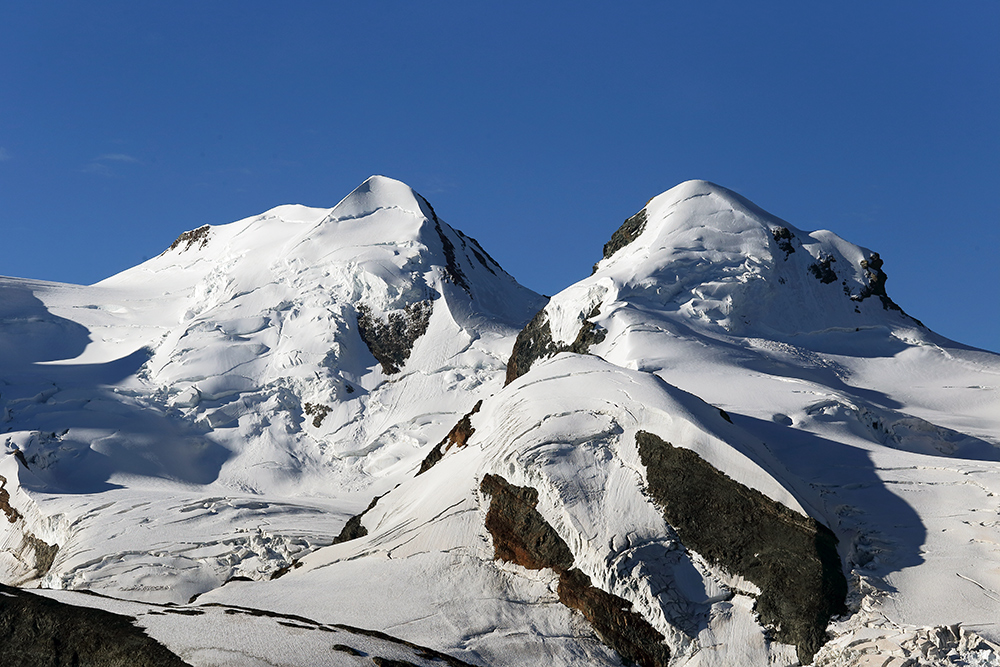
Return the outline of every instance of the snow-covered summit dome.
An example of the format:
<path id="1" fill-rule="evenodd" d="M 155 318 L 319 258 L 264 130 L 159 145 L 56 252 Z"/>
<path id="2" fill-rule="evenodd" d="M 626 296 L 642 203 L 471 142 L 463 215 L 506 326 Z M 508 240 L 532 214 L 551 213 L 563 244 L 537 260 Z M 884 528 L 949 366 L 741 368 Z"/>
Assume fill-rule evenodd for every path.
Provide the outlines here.
<path id="1" fill-rule="evenodd" d="M 613 233 L 591 275 L 555 295 L 522 333 L 508 368 L 508 381 L 526 372 L 532 360 L 564 351 L 631 356 L 631 333 L 649 329 L 655 319 L 664 330 L 695 330 L 712 335 L 785 339 L 805 334 L 833 330 L 848 332 L 874 328 L 909 331 L 904 337 L 921 336 L 922 324 L 906 315 L 885 293 L 886 276 L 878 253 L 850 243 L 829 231 L 806 232 L 772 215 L 736 193 L 707 181 L 692 179 L 655 197 Z"/>
<path id="2" fill-rule="evenodd" d="M 330 217 L 336 219 L 367 216 L 380 209 L 396 208 L 429 219 L 434 219 L 433 211 L 422 197 L 406 184 L 400 181 L 380 175 L 373 175 L 367 179 L 332 209 Z"/>
<path id="3" fill-rule="evenodd" d="M 829 329 L 875 326 L 915 325 L 886 294 L 882 261 L 876 252 L 850 243 L 829 231 L 806 232 L 772 215 L 732 191 L 706 181 L 687 181 L 656 197 L 619 229 L 605 247 L 604 257 L 595 267 L 594 275 L 566 291 L 600 294 L 602 302 L 642 302 L 684 315 L 692 321 L 733 333 L 746 333 L 756 330 L 772 333 L 793 334 Z M 571 295 L 554 297 L 554 307 Z"/>
<path id="4" fill-rule="evenodd" d="M 311 466 L 325 471 L 347 451 L 384 446 L 410 457 L 447 416 L 422 420 L 404 435 L 387 436 L 378 425 L 360 418 L 372 405 L 395 404 L 395 391 L 405 392 L 412 372 L 421 389 L 410 389 L 432 403 L 456 386 L 477 386 L 503 371 L 504 336 L 517 331 L 545 301 L 516 282 L 470 237 L 444 223 L 424 198 L 400 181 L 373 175 L 331 209 L 284 204 L 257 216 L 222 225 L 206 225 L 187 232 L 159 256 L 95 285 L 95 299 L 111 301 L 123 317 L 141 309 L 150 331 L 131 347 L 103 342 L 92 346 L 101 360 L 122 357 L 142 346 L 148 358 L 137 375 L 161 394 L 167 406 L 181 410 L 190 421 L 234 429 L 281 404 L 290 416 L 312 408 L 323 412 L 304 425 L 296 422 L 242 431 L 234 448 L 242 466 L 268 463 L 277 472 L 245 484 L 257 488 L 284 483 L 287 476 Z M 281 444 L 276 451 L 262 444 L 268 437 Z"/>
<path id="5" fill-rule="evenodd" d="M 478 304 L 476 309 L 495 315 L 509 316 L 511 303 L 522 301 L 505 293 L 510 290 L 524 291 L 475 240 L 441 221 L 428 201 L 402 181 L 374 174 L 332 208 L 315 208 L 298 205 L 282 205 L 256 216 L 223 225 L 205 225 L 183 233 L 159 256 L 100 283 L 105 286 L 165 286 L 166 297 L 192 291 L 199 311 L 209 293 L 217 300 L 252 291 L 274 281 L 296 283 L 317 272 L 329 278 L 337 276 L 340 288 L 349 288 L 345 298 L 352 301 L 378 301 L 377 308 L 396 308 L 443 294 L 439 281 L 459 289 Z M 526 314 L 518 312 L 513 319 L 523 318 Z"/>

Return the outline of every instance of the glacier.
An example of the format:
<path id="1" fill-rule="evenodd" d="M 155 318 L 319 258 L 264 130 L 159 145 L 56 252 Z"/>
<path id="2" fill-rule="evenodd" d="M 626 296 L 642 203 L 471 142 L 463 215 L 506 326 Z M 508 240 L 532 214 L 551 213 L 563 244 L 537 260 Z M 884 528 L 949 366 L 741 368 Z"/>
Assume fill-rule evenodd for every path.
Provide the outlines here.
<path id="1" fill-rule="evenodd" d="M 48 600 L 122 614 L 189 665 L 350 665 L 382 660 L 483 665 L 863 665 L 1000 665 L 1000 503 L 1000 356 L 944 339 L 890 299 L 881 257 L 828 231 L 803 231 L 715 183 L 689 180 L 655 197 L 615 232 L 590 274 L 548 300 L 520 285 L 473 239 L 442 221 L 428 201 L 401 182 L 374 175 L 330 210 L 287 204 L 246 220 L 191 229 L 158 257 L 89 287 L 0 277 L 0 510 L 0 582 Z M 530 538 L 487 528 L 491 510 L 534 525 Z M 550 562 L 533 550 L 539 534 L 564 545 L 568 557 Z M 517 491 L 499 506 L 487 478 Z M 655 650 L 635 648 L 636 626 L 655 641 Z"/>

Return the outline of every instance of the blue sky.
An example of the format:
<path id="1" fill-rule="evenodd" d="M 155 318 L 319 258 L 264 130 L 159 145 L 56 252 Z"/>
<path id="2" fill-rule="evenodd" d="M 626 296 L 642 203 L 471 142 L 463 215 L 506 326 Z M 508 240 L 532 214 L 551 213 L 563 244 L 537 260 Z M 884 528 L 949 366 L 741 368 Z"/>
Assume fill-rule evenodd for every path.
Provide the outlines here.
<path id="1" fill-rule="evenodd" d="M 698 2 L 371 2 L 35 2 L 0 4 L 0 274 L 79 283 L 92 283 L 160 253 L 181 231 L 253 215 L 285 202 L 330 207 L 373 172 L 404 180 L 427 197 L 444 220 L 476 237 L 519 282 L 549 295 L 586 276 L 612 231 L 651 197 L 689 178 L 704 178 L 731 188 L 803 230 L 825 228 L 883 255 L 890 294 L 903 308 L 943 335 L 998 352 L 1000 343 L 1000 2 Z"/>

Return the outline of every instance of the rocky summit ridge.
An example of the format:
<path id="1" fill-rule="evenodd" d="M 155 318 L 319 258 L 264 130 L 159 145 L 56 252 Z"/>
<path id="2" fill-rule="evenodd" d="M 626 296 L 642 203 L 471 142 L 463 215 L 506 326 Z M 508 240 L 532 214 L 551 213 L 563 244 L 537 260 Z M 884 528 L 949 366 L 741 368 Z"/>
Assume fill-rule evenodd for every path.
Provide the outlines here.
<path id="1" fill-rule="evenodd" d="M 119 637 L 155 663 L 201 665 L 685 665 L 1000 665 L 996 517 L 1000 509 L 1000 357 L 938 337 L 891 301 L 880 256 L 826 231 L 804 232 L 721 186 L 692 180 L 656 196 L 610 234 L 592 273 L 548 300 L 521 286 L 475 241 L 443 221 L 427 200 L 400 181 L 374 175 L 331 209 L 286 205 L 244 220 L 185 231 L 162 255 L 90 287 L 0 277 L 0 583 L 37 590 L 1 592 L 0 618 L 11 637 L 0 649 L 3 664 L 98 660 L 114 653 L 78 607 L 100 609 Z M 72 622 L 74 632 L 61 638 L 51 628 Z"/>

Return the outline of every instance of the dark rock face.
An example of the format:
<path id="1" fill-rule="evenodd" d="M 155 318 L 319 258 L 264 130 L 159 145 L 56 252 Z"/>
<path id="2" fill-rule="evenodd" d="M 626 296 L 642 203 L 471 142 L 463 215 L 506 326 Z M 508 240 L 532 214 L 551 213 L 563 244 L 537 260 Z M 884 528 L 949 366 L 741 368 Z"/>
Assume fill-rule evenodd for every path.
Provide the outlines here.
<path id="1" fill-rule="evenodd" d="M 792 244 L 792 240 L 793 236 L 787 228 L 783 227 L 779 227 L 772 230 L 772 235 L 780 250 L 785 251 L 785 259 L 787 260 L 790 254 L 796 251 Z"/>
<path id="2" fill-rule="evenodd" d="M 559 600 L 565 605 L 581 612 L 591 624 L 604 643 L 612 648 L 628 661 L 645 667 L 666 666 L 670 658 L 670 650 L 663 642 L 664 638 L 642 616 L 631 610 L 631 603 L 591 585 L 590 579 L 578 569 L 572 569 L 561 573 L 558 589 Z"/>
<path id="3" fill-rule="evenodd" d="M 507 366 L 505 386 L 527 372 L 535 360 L 554 355 L 557 349 L 552 339 L 551 329 L 546 312 L 543 308 L 532 319 L 517 336 Z"/>
<path id="4" fill-rule="evenodd" d="M 800 662 L 807 665 L 826 639 L 825 630 L 830 618 L 845 611 L 847 585 L 836 548 L 837 538 L 828 528 L 811 518 L 804 517 L 758 492 L 734 481 L 689 450 L 675 447 L 649 432 L 639 432 L 636 437 L 641 460 L 647 471 L 648 491 L 662 510 L 666 521 L 675 529 L 683 544 L 713 563 L 756 584 L 762 590 L 755 604 L 761 623 L 773 627 L 776 640 L 796 645 Z"/>
<path id="5" fill-rule="evenodd" d="M 529 569 L 551 568 L 559 574 L 558 596 L 563 604 L 580 612 L 589 621 L 601 640 L 628 661 L 644 667 L 666 667 L 670 657 L 669 649 L 663 642 L 665 638 L 640 615 L 632 610 L 629 601 L 594 587 L 586 574 L 572 567 L 574 558 L 567 545 L 537 511 L 538 494 L 535 488 L 513 486 L 500 476 L 487 474 L 480 485 L 481 492 L 492 496 L 486 519 L 486 527 L 493 536 L 495 559 L 515 563 Z"/>
<path id="6" fill-rule="evenodd" d="M 827 255 L 820 258 L 819 261 L 815 262 L 808 267 L 810 272 L 823 284 L 827 284 L 837 281 L 837 276 L 831 266 L 835 259 L 833 256 Z"/>
<path id="7" fill-rule="evenodd" d="M 425 198 L 418 194 L 417 196 L 426 207 L 435 225 L 435 230 L 441 242 L 446 259 L 445 273 L 450 281 L 462 288 L 473 298 L 472 292 L 465 275 L 458 262 L 455 245 L 448 237 L 432 206 Z M 499 263 L 481 246 L 477 240 L 464 234 L 460 230 L 451 229 L 457 235 L 467 259 L 471 261 L 468 255 L 470 251 L 478 262 L 493 275 L 497 275 L 496 269 L 505 273 Z"/>
<path id="8" fill-rule="evenodd" d="M 332 544 L 337 544 L 366 536 L 368 533 L 367 529 L 361 524 L 362 517 L 369 511 L 374 508 L 382 496 L 375 496 L 365 510 L 349 519 L 338 536 L 333 540 Z"/>
<path id="9" fill-rule="evenodd" d="M 882 270 L 883 262 L 878 253 L 872 252 L 869 258 L 860 262 L 861 268 L 865 270 L 867 285 L 855 294 L 847 284 L 847 280 L 843 281 L 844 291 L 853 301 L 861 302 L 872 296 L 878 296 L 885 310 L 904 311 L 888 297 L 885 289 L 886 275 Z M 808 270 L 813 276 L 824 284 L 830 284 L 839 279 L 832 266 L 836 259 L 829 255 L 824 255 L 817 261 L 808 266 Z M 786 260 L 795 249 L 791 241 L 796 237 L 785 227 L 772 228 L 772 235 L 780 250 L 784 251 Z"/>
<path id="10" fill-rule="evenodd" d="M 359 334 L 375 358 L 380 362 L 383 372 L 387 374 L 398 373 L 408 357 L 416 340 L 426 332 L 434 304 L 427 300 L 413 303 L 406 307 L 404 311 L 390 313 L 387 322 L 383 322 L 372 315 L 370 309 L 362 303 L 357 305 L 357 318 Z"/>
<path id="11" fill-rule="evenodd" d="M 443 457 L 444 453 L 448 447 L 446 444 L 451 433 L 444 440 L 436 445 L 428 454 L 421 463 L 420 467 L 415 476 L 419 476 L 430 469 L 440 461 Z"/>
<path id="12" fill-rule="evenodd" d="M 383 632 L 341 624 L 331 624 L 330 627 L 346 631 L 358 635 L 375 638 L 412 649 L 417 657 L 445 664 L 449 667 L 473 667 L 471 664 L 449 655 L 423 646 L 394 637 Z M 373 657 L 373 661 L 387 660 L 384 658 Z M 315 623 L 306 618 L 306 622 Z M 404 662 L 400 664 L 408 665 L 409 663 Z M 384 662 L 381 664 L 393 664 Z"/>
<path id="13" fill-rule="evenodd" d="M 25 541 L 33 549 L 35 556 L 35 576 L 40 578 L 49 572 L 53 564 L 60 545 L 56 544 L 50 545 L 38 538 L 34 535 L 29 533 L 25 537 Z"/>
<path id="14" fill-rule="evenodd" d="M 858 293 L 853 293 L 846 280 L 843 283 L 844 292 L 852 301 L 861 302 L 873 296 L 877 296 L 881 302 L 884 310 L 893 310 L 901 313 L 923 327 L 921 322 L 908 315 L 887 295 L 885 287 L 887 276 L 882 270 L 883 262 L 878 253 L 872 252 L 868 259 L 861 260 L 860 265 L 864 270 L 867 283 Z M 808 267 L 811 274 L 825 284 L 835 282 L 838 278 L 832 267 L 835 258 L 826 254 Z M 773 231 L 775 239 L 779 241 L 779 247 L 783 248 L 779 239 L 779 228 Z M 856 312 L 861 312 L 855 307 Z"/>
<path id="15" fill-rule="evenodd" d="M 442 244 L 443 251 L 446 259 L 445 273 L 448 279 L 454 284 L 460 287 L 471 297 L 472 295 L 471 289 L 462 270 L 458 263 L 455 251 L 455 247 L 442 228 L 441 222 L 436 213 L 431 205 L 425 198 L 418 194 L 416 195 L 427 208 L 435 225 L 435 230 Z"/>
<path id="16" fill-rule="evenodd" d="M 566 348 L 562 348 L 558 351 L 568 351 L 577 354 L 588 354 L 591 347 L 600 343 L 606 338 L 607 331 L 603 329 L 598 329 L 595 323 L 588 319 L 595 317 L 599 314 L 599 309 L 595 308 L 583 322 L 575 340 Z"/>
<path id="17" fill-rule="evenodd" d="M 456 258 L 454 245 L 444 232 L 440 223 L 435 217 L 435 229 L 441 241 L 446 259 L 446 274 L 451 281 L 463 289 L 471 296 L 471 289 L 458 263 Z"/>
<path id="18" fill-rule="evenodd" d="M 481 491 L 491 496 L 491 503 L 485 521 L 486 528 L 493 536 L 495 559 L 516 563 L 528 569 L 540 569 L 548 567 L 560 572 L 567 570 L 572 566 L 574 558 L 567 545 L 537 511 L 538 493 L 534 488 L 513 486 L 500 476 L 488 474 L 483 477 L 480 487 Z"/>
<path id="19" fill-rule="evenodd" d="M 597 307 L 584 320 L 575 340 L 570 345 L 556 345 L 552 338 L 551 328 L 546 311 L 542 308 L 517 336 L 507 367 L 505 386 L 529 371 L 535 361 L 553 356 L 561 352 L 570 352 L 578 354 L 588 354 L 591 347 L 603 341 L 607 334 L 606 330 L 597 328 L 596 324 L 588 320 L 598 315 L 599 311 Z"/>
<path id="20" fill-rule="evenodd" d="M 468 236 L 456 229 L 455 231 L 465 244 L 466 240 L 471 247 L 469 248 L 478 262 L 492 274 L 497 275 L 496 271 L 491 267 L 491 263 L 503 272 L 503 270 L 493 257 L 482 247 L 476 239 Z"/>
<path id="21" fill-rule="evenodd" d="M 881 301 L 884 310 L 904 311 L 888 297 L 885 287 L 887 276 L 882 270 L 884 262 L 877 253 L 873 252 L 869 258 L 860 262 L 860 266 L 865 269 L 868 282 L 867 286 L 857 295 L 851 295 L 853 300 L 860 302 L 871 296 L 877 296 Z"/>
<path id="22" fill-rule="evenodd" d="M 321 404 L 305 403 L 303 409 L 306 415 L 313 417 L 312 423 L 314 427 L 319 428 L 326 417 L 332 409 L 325 405 Z"/>
<path id="23" fill-rule="evenodd" d="M 132 618 L 96 609 L 69 605 L 0 584 L 0 664 L 23 667 L 189 667 L 184 661 L 136 627 Z"/>
<path id="24" fill-rule="evenodd" d="M 482 400 L 479 400 L 470 412 L 463 416 L 440 443 L 436 445 L 422 462 L 417 476 L 427 471 L 442 459 L 445 452 L 453 446 L 464 447 L 467 443 L 469 438 L 474 434 L 475 430 L 471 423 L 471 417 L 478 412 L 482 405 Z"/>
<path id="25" fill-rule="evenodd" d="M 644 231 L 647 223 L 647 214 L 645 208 L 623 222 L 619 229 L 614 232 L 611 238 L 603 247 L 603 259 L 610 258 L 613 254 L 633 241 Z M 596 272 L 596 264 L 593 270 Z"/>
<path id="26" fill-rule="evenodd" d="M 58 544 L 49 545 L 25 529 L 24 533 L 24 544 L 34 553 L 35 578 L 42 578 L 51 568 L 59 548 Z M 8 521 L 13 524 L 24 518 L 15 507 L 10 505 L 10 496 L 5 487 L 7 480 L 4 476 L 0 475 L 0 509 L 5 515 Z M 22 558 L 25 556 L 23 547 L 15 557 Z"/>
<path id="27" fill-rule="evenodd" d="M 280 578 L 287 574 L 294 569 L 301 567 L 302 563 L 298 560 L 294 560 L 293 562 L 274 571 L 269 580 L 275 580 Z M 234 577 L 224 583 L 228 583 L 238 579 Z"/>
<path id="28" fill-rule="evenodd" d="M 21 518 L 21 514 L 17 509 L 10 505 L 10 496 L 5 487 L 7 480 L 4 476 L 0 475 L 0 510 L 2 510 L 6 516 L 7 520 L 12 524 L 17 522 L 17 520 Z"/>
<path id="29" fill-rule="evenodd" d="M 210 234 L 210 227 L 206 225 L 197 229 L 184 232 L 169 246 L 168 251 L 180 248 L 181 252 L 188 250 L 195 246 L 202 249 L 208 242 Z"/>
<path id="30" fill-rule="evenodd" d="M 412 662 L 378 657 L 377 656 L 372 658 L 374 664 L 379 667 L 419 667 Z"/>

